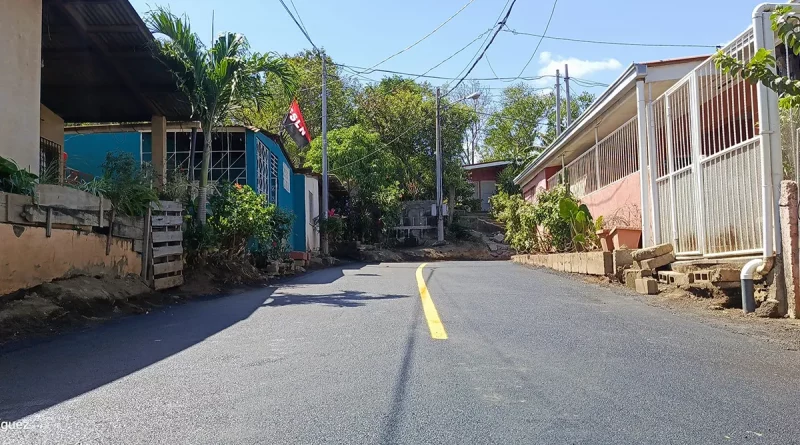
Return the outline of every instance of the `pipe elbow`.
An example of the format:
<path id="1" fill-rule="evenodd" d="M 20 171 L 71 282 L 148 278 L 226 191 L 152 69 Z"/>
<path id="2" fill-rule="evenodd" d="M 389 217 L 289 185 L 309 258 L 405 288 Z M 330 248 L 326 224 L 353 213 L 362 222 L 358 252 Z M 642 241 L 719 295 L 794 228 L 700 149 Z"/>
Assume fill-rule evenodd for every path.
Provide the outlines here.
<path id="1" fill-rule="evenodd" d="M 761 271 L 766 264 L 766 260 L 762 258 L 757 258 L 759 259 L 754 259 L 746 263 L 742 269 L 740 275 L 740 280 L 753 280 L 754 274 Z"/>

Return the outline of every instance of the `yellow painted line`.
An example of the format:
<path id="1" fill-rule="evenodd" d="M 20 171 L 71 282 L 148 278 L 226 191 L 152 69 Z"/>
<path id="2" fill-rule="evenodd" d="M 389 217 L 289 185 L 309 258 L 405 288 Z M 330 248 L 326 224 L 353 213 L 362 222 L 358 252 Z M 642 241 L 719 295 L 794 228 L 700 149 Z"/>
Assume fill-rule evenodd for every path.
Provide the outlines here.
<path id="1" fill-rule="evenodd" d="M 429 328 L 432 339 L 448 339 L 447 334 L 426 285 L 423 275 L 423 270 L 427 263 L 423 263 L 416 269 L 416 277 L 423 307 L 424 312 Z"/>

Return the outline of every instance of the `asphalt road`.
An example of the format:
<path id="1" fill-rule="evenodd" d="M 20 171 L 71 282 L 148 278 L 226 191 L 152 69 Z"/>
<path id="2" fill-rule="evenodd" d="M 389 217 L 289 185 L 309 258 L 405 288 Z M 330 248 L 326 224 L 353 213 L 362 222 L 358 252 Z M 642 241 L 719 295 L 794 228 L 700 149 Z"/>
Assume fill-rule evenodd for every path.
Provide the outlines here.
<path id="1" fill-rule="evenodd" d="M 0 352 L 0 421 L 0 444 L 391 444 L 511 444 L 693 444 L 736 443 L 779 444 L 800 443 L 800 353 L 648 305 L 628 294 L 505 262 L 430 263 L 422 272 L 448 339 L 432 340 L 415 273 L 419 264 L 348 266 L 314 272 L 281 286 L 186 304 Z"/>

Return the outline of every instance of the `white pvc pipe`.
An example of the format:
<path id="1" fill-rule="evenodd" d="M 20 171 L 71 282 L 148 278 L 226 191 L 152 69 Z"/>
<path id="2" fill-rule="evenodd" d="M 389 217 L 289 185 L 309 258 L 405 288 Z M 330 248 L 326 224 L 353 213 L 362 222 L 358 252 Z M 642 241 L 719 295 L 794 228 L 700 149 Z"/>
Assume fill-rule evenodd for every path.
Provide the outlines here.
<path id="1" fill-rule="evenodd" d="M 770 145 L 771 140 L 770 135 L 771 130 L 770 113 L 770 90 L 760 81 L 757 86 L 757 105 L 759 120 L 761 166 L 762 210 L 763 231 L 762 235 L 763 257 L 767 258 L 773 255 L 774 223 L 773 219 L 774 213 L 771 207 L 773 194 L 772 187 L 772 165 Z M 753 15 L 754 38 L 756 49 L 765 48 L 766 40 L 763 19 L 763 14 L 775 5 L 769 4 L 762 4 L 755 8 Z"/>
<path id="2" fill-rule="evenodd" d="M 651 241 L 650 233 L 651 229 L 650 225 L 649 196 L 649 182 L 647 176 L 647 140 L 648 136 L 647 125 L 647 110 L 645 94 L 645 86 L 644 79 L 640 79 L 636 82 L 638 129 L 638 155 L 640 178 L 640 189 L 642 224 L 642 245 L 646 247 L 650 245 Z"/>

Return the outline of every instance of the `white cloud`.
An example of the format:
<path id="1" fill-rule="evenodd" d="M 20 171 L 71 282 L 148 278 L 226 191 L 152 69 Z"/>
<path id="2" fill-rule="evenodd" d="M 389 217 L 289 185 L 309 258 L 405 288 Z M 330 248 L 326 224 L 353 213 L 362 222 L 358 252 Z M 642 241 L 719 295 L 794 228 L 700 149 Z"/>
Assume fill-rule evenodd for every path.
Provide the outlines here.
<path id="1" fill-rule="evenodd" d="M 565 64 L 569 65 L 569 73 L 571 77 L 590 79 L 592 74 L 602 71 L 617 70 L 623 66 L 618 60 L 611 58 L 604 60 L 583 60 L 573 57 L 567 58 L 555 57 L 549 52 L 542 52 L 539 57 L 539 61 L 540 67 L 538 71 L 538 75 L 543 76 L 551 76 L 555 75 L 556 70 L 560 70 L 563 77 Z M 536 81 L 537 84 L 546 85 L 552 83 L 552 78 L 544 78 Z"/>

